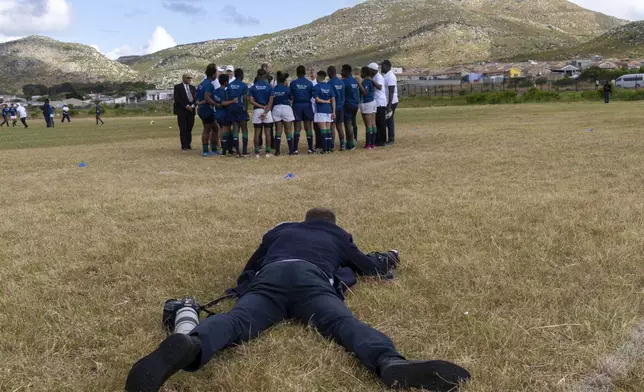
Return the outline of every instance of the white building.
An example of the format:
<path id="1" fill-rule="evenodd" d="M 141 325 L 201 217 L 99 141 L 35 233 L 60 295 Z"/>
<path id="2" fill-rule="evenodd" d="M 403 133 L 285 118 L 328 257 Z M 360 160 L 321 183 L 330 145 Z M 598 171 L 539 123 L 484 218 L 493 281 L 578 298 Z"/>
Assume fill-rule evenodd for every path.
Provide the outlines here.
<path id="1" fill-rule="evenodd" d="M 173 90 L 146 90 L 146 100 L 149 101 L 163 101 L 172 100 L 173 98 Z"/>

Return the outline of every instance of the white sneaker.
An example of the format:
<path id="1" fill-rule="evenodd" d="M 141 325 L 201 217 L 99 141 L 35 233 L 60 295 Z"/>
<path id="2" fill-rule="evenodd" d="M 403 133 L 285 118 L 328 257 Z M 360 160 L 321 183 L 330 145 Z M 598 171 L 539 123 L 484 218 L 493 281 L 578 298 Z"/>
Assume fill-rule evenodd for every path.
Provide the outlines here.
<path id="1" fill-rule="evenodd" d="M 256 159 L 259 159 L 260 157 L 259 153 L 258 155 L 257 153 L 255 156 Z"/>
<path id="2" fill-rule="evenodd" d="M 265 156 L 267 158 L 273 157 L 274 156 L 270 153 L 266 153 Z"/>

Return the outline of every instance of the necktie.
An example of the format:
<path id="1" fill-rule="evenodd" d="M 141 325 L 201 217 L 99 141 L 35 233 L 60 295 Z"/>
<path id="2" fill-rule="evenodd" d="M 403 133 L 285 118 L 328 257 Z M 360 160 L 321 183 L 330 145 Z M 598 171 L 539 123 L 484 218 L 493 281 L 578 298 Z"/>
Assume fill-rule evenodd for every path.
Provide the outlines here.
<path id="1" fill-rule="evenodd" d="M 189 85 L 183 85 L 185 86 L 188 100 L 191 102 L 193 101 L 193 97 L 190 91 Z"/>

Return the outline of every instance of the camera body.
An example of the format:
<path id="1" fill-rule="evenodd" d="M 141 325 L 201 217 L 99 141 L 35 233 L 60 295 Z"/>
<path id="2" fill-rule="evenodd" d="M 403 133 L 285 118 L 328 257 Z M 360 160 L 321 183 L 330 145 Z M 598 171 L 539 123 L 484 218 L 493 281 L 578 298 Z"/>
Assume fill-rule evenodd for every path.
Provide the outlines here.
<path id="1" fill-rule="evenodd" d="M 199 324 L 199 313 L 202 311 L 200 305 L 191 297 L 186 297 L 182 299 L 169 299 L 165 301 L 163 309 L 162 323 L 165 329 L 168 334 L 177 333 L 187 334 Z"/>

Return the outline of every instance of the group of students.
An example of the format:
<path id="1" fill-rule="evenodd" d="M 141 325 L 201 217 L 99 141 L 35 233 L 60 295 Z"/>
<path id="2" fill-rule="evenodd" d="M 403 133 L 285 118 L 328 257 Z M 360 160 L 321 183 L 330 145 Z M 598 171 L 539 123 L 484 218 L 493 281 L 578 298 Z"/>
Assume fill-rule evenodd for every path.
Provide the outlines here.
<path id="1" fill-rule="evenodd" d="M 55 126 L 54 121 L 55 113 L 55 109 L 53 105 L 51 105 L 50 100 L 46 99 L 44 103 L 40 108 L 43 114 L 47 128 L 52 128 Z M 62 116 L 61 123 L 65 122 L 66 119 L 69 124 L 71 121 L 70 109 L 67 104 L 63 104 L 62 108 Z M 100 116 L 101 114 L 101 109 L 99 103 L 96 103 L 95 109 L 96 115 L 96 125 L 100 124 L 98 123 L 104 124 L 104 123 Z"/>
<path id="2" fill-rule="evenodd" d="M 10 120 L 14 128 L 17 125 L 18 117 L 26 129 L 28 126 L 26 122 L 27 115 L 27 111 L 20 103 L 2 104 L 2 123 L 0 123 L 0 127 L 6 124 L 8 128 Z"/>
<path id="3" fill-rule="evenodd" d="M 360 76 L 353 76 L 353 66 L 346 64 L 342 66 L 340 76 L 334 66 L 328 67 L 327 71 L 318 71 L 315 79 L 307 80 L 305 66 L 299 66 L 296 70 L 297 78 L 289 82 L 289 73 L 277 72 L 275 79 L 269 73 L 267 64 L 263 64 L 250 87 L 243 81 L 245 71 L 228 66 L 224 74 L 218 75 L 216 64 L 209 64 L 206 69 L 206 77 L 196 88 L 197 113 L 203 122 L 204 130 L 202 136 L 202 156 L 224 155 L 247 157 L 248 153 L 248 106 L 252 105 L 252 118 L 254 130 L 254 154 L 259 159 L 264 139 L 266 143 L 264 148 L 266 158 L 280 153 L 283 132 L 286 137 L 289 155 L 298 155 L 302 129 L 306 135 L 308 154 L 329 153 L 335 150 L 335 133 L 339 135 L 340 151 L 354 151 L 358 144 L 357 113 L 361 112 L 366 128 L 364 148 L 368 149 L 395 143 L 394 113 L 398 102 L 396 80 L 389 61 L 385 60 L 381 65 L 372 63 L 360 70 Z M 240 150 L 239 139 L 241 133 L 242 145 Z M 385 76 L 380 73 L 380 67 Z"/>

